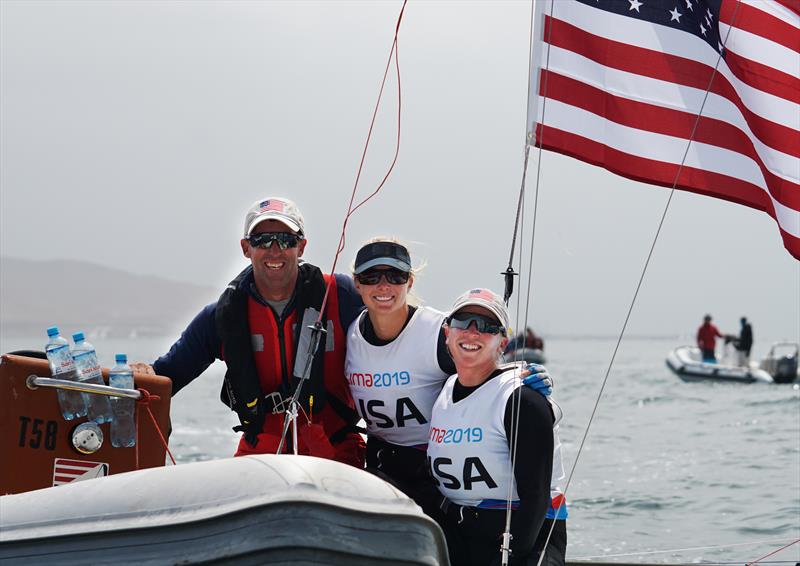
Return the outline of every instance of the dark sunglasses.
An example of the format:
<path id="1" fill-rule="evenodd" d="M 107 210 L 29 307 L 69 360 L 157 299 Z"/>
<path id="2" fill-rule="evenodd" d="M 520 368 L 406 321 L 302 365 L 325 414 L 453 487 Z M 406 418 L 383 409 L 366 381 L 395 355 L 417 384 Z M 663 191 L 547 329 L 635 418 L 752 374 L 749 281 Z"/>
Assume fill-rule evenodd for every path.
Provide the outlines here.
<path id="1" fill-rule="evenodd" d="M 296 234 L 280 232 L 265 232 L 251 235 L 247 240 L 251 246 L 267 249 L 271 246 L 273 242 L 277 242 L 281 250 L 296 247 L 303 238 Z"/>
<path id="2" fill-rule="evenodd" d="M 448 318 L 448 325 L 452 328 L 467 330 L 473 322 L 478 332 L 492 334 L 492 335 L 505 334 L 505 329 L 500 322 L 493 318 L 479 314 L 466 312 L 457 312 Z"/>
<path id="3" fill-rule="evenodd" d="M 376 285 L 380 282 L 381 278 L 385 278 L 386 282 L 393 285 L 402 285 L 408 282 L 410 274 L 401 270 L 392 268 L 383 270 L 375 269 L 370 269 L 354 276 L 361 285 Z"/>

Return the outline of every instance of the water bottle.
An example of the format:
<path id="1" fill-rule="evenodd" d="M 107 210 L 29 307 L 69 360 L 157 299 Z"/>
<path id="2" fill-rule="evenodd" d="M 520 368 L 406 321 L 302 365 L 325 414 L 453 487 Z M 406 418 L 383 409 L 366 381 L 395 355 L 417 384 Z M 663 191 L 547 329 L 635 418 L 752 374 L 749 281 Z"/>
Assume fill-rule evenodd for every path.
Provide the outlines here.
<path id="1" fill-rule="evenodd" d="M 79 381 L 79 373 L 70 354 L 67 340 L 61 336 L 57 327 L 51 327 L 47 329 L 49 340 L 45 347 L 46 354 L 50 367 L 52 377 L 64 380 Z M 83 395 L 80 392 L 62 389 L 57 389 L 57 395 L 62 414 L 65 420 L 70 420 L 86 416 L 87 411 Z"/>
<path id="2" fill-rule="evenodd" d="M 75 345 L 70 353 L 80 374 L 81 382 L 94 384 L 105 385 L 102 375 L 102 371 L 98 361 L 94 346 L 85 340 L 84 332 L 77 332 L 72 335 Z M 109 397 L 101 394 L 83 393 L 85 400 L 89 419 L 99 424 L 113 421 L 113 415 Z"/>
<path id="3" fill-rule="evenodd" d="M 111 401 L 113 409 L 114 417 L 111 423 L 111 442 L 113 447 L 131 447 L 135 445 L 136 437 L 136 425 L 134 415 L 135 399 L 112 396 Z M 109 373 L 109 386 L 128 389 L 134 389 L 133 373 L 127 362 L 127 354 L 116 354 L 115 359 L 116 363 Z"/>

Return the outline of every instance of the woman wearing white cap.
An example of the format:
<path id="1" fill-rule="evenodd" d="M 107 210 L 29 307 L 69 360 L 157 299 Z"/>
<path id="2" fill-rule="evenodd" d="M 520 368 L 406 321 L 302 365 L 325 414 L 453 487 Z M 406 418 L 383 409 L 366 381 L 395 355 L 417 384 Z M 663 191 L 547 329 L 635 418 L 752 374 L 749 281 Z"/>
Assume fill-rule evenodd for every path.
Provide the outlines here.
<path id="1" fill-rule="evenodd" d="M 357 410 L 367 425 L 367 468 L 379 472 L 425 507 L 429 501 L 428 495 L 437 496 L 437 492 L 431 489 L 426 459 L 426 451 L 432 407 L 445 381 L 456 369 L 446 347 L 443 326 L 445 314 L 429 307 L 408 305 L 408 295 L 413 286 L 414 278 L 410 255 L 406 247 L 394 240 L 379 238 L 366 244 L 358 251 L 354 266 L 355 286 L 367 309 L 351 324 L 347 334 L 345 373 Z M 537 377 L 530 377 L 531 387 L 548 387 L 549 378 L 543 367 L 539 366 L 544 383 Z"/>
<path id="2" fill-rule="evenodd" d="M 502 364 L 502 353 L 507 343 L 508 313 L 501 299 L 488 289 L 472 289 L 457 299 L 445 324 L 446 341 L 458 373 L 448 379 L 433 406 L 428 447 L 431 474 L 442 496 L 441 505 L 445 517 L 438 517 L 447 538 L 451 561 L 455 565 L 484 565 L 500 562 L 500 547 L 505 527 L 506 505 L 512 506 L 510 551 L 512 564 L 536 564 L 549 530 L 550 521 L 545 522 L 546 511 L 551 507 L 551 483 L 556 435 L 553 427 L 561 411 L 546 398 L 522 386 L 519 364 Z M 545 564 L 563 564 L 566 545 L 566 528 L 564 520 L 558 521 L 547 549 Z M 516 450 L 511 451 L 515 438 Z"/>

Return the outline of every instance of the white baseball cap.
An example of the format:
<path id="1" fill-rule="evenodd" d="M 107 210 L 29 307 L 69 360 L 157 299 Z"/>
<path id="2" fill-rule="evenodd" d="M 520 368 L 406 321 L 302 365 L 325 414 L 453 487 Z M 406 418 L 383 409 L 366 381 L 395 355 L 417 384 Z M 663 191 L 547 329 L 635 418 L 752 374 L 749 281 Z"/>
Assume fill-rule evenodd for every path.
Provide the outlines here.
<path id="1" fill-rule="evenodd" d="M 244 237 L 248 238 L 256 225 L 265 220 L 275 220 L 281 222 L 293 231 L 300 235 L 304 235 L 304 222 L 302 214 L 296 204 L 292 201 L 283 197 L 268 197 L 254 202 L 248 210 L 244 225 Z"/>
<path id="2" fill-rule="evenodd" d="M 473 305 L 482 307 L 488 310 L 495 315 L 498 320 L 507 332 L 510 325 L 510 318 L 506 307 L 502 299 L 491 290 L 482 288 L 476 288 L 468 291 L 457 298 L 452 307 L 450 312 L 450 316 L 465 307 Z"/>

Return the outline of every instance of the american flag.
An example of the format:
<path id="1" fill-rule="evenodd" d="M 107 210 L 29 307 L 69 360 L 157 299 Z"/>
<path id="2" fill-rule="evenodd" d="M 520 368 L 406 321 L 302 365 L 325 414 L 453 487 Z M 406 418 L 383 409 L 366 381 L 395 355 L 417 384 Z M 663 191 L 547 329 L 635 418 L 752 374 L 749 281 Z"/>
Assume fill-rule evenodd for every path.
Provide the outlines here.
<path id="1" fill-rule="evenodd" d="M 540 1 L 536 20 L 544 23 L 532 48 L 536 70 L 531 78 L 528 136 L 534 144 L 598 165 L 620 175 L 651 184 L 672 187 L 690 138 L 691 143 L 676 187 L 742 204 L 768 213 L 776 220 L 787 251 L 800 260 L 800 2 L 796 0 L 554 0 Z"/>
<path id="2" fill-rule="evenodd" d="M 260 212 L 275 211 L 280 213 L 284 212 L 285 203 L 278 199 L 270 199 L 264 201 L 260 203 Z"/>
<path id="3" fill-rule="evenodd" d="M 493 292 L 486 289 L 478 288 L 470 290 L 468 294 L 470 299 L 479 298 L 488 301 L 492 301 L 497 300 Z"/>
<path id="4" fill-rule="evenodd" d="M 53 486 L 102 477 L 109 475 L 109 464 L 105 463 L 66 459 L 57 457 L 54 461 L 53 478 Z"/>

